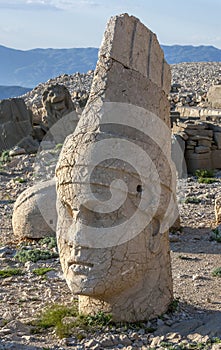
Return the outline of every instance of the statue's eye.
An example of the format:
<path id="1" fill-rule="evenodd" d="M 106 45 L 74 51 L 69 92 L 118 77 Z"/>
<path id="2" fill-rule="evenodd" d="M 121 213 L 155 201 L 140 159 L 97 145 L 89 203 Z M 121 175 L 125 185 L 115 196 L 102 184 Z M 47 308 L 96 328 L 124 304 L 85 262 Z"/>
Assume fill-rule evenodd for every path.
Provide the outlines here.
<path id="1" fill-rule="evenodd" d="M 142 186 L 141 185 L 137 185 L 137 192 L 140 193 L 142 192 Z"/>

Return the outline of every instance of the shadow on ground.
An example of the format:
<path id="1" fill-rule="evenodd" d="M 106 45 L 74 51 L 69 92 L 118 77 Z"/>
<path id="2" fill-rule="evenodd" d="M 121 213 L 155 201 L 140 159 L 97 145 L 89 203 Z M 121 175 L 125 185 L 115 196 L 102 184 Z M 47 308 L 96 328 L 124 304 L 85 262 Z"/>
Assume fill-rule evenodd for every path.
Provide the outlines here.
<path id="1" fill-rule="evenodd" d="M 183 226 L 181 234 L 178 237 L 178 242 L 171 242 L 171 250 L 174 252 L 200 254 L 221 254 L 221 243 L 211 239 L 211 227 L 200 228 L 184 227 Z"/>

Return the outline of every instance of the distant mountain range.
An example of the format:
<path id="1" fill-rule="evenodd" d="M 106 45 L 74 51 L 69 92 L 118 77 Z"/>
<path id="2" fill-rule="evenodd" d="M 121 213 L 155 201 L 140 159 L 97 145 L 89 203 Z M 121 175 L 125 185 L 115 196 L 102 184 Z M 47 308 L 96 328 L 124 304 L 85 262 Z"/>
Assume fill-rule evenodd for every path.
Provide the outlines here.
<path id="1" fill-rule="evenodd" d="M 219 49 L 213 46 L 195 46 L 187 45 L 189 46 L 174 45 L 170 46 L 162 45 L 161 46 L 164 51 L 165 57 L 168 63 L 171 64 L 175 64 L 185 62 L 221 62 L 221 49 Z"/>
<path id="2" fill-rule="evenodd" d="M 0 45 L 0 85 L 15 85 L 29 87 L 34 87 L 40 83 L 46 81 L 51 78 L 64 74 L 72 74 L 76 72 L 86 73 L 89 69 L 94 69 L 97 61 L 98 52 L 98 48 L 84 48 L 62 49 L 36 49 L 24 51 L 20 50 L 12 49 Z"/>
<path id="3" fill-rule="evenodd" d="M 64 74 L 72 74 L 76 72 L 83 73 L 95 68 L 97 60 L 98 52 L 98 48 L 82 48 L 60 49 L 34 49 L 25 51 L 8 48 L 0 45 L 0 99 L 10 97 L 21 95 L 23 93 L 20 87 L 24 86 L 28 88 L 32 88 L 42 82 L 45 82 L 51 78 Z M 170 64 L 185 62 L 198 62 L 221 61 L 221 50 L 212 46 L 188 46 L 174 45 L 170 46 L 162 45 L 165 55 L 166 60 Z M 10 85 L 10 91 L 7 89 Z M 18 85 L 18 90 L 15 89 Z"/>
<path id="4" fill-rule="evenodd" d="M 31 88 L 27 88 L 19 86 L 1 86 L 0 84 L 0 99 L 5 99 L 13 97 L 20 96 L 27 93 L 28 91 L 32 90 Z"/>

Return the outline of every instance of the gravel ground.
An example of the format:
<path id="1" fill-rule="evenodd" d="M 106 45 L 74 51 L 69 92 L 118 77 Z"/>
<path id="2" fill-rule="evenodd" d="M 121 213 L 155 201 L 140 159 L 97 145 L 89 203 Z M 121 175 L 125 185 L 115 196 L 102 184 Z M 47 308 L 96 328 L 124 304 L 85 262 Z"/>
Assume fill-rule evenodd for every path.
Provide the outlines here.
<path id="1" fill-rule="evenodd" d="M 116 326 L 111 329 L 106 327 L 91 334 L 82 330 L 82 339 L 77 339 L 73 332 L 68 338 L 59 339 L 52 328 L 41 334 L 32 334 L 32 328 L 30 324 L 47 305 L 53 303 L 72 305 L 76 299 L 70 292 L 63 277 L 60 265 L 59 258 L 22 263 L 15 258 L 15 254 L 25 245 L 26 249 L 48 249 L 47 243 L 44 247 L 39 241 L 18 242 L 13 234 L 11 222 L 13 204 L 19 193 L 37 181 L 34 167 L 35 155 L 21 155 L 15 157 L 7 163 L 1 166 L 0 173 L 1 188 L 0 193 L 0 269 L 13 268 L 20 268 L 23 274 L 0 279 L 0 349 L 24 349 L 28 350 L 47 349 L 163 349 L 188 349 L 192 345 L 200 342 L 204 343 L 202 349 L 221 349 L 221 344 L 211 344 L 210 339 L 217 337 L 221 338 L 221 305 L 220 278 L 212 275 L 214 269 L 221 266 L 220 248 L 221 244 L 211 239 L 211 230 L 215 228 L 214 202 L 220 191 L 220 173 L 216 173 L 217 181 L 211 184 L 199 184 L 194 177 L 179 181 L 177 193 L 181 218 L 182 230 L 170 233 L 172 266 L 174 286 L 174 297 L 178 304 L 177 310 L 164 315 L 160 318 L 149 321 L 136 327 L 129 327 Z M 36 276 L 33 270 L 40 267 L 53 269 L 42 276 Z M 50 249 L 56 253 L 56 246 Z"/>

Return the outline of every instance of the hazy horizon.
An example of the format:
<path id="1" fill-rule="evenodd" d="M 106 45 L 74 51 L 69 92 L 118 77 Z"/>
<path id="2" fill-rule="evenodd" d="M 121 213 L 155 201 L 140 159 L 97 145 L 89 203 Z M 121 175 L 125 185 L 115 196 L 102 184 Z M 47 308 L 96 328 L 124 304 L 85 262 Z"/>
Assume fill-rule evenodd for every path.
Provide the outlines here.
<path id="1" fill-rule="evenodd" d="M 99 47 L 108 19 L 114 15 L 126 12 L 137 17 L 150 29 L 157 34 L 158 39 L 161 44 L 170 46 L 173 45 L 213 46 L 221 50 L 221 26 L 220 22 L 221 4 L 221 0 L 186 0 L 185 3 L 174 0 L 167 1 L 163 0 L 113 0 L 110 2 L 103 0 L 0 0 L 0 43 L 4 46 L 21 50 L 28 50 L 36 48 L 70 48 Z"/>
<path id="2" fill-rule="evenodd" d="M 88 48 L 99 49 L 99 47 L 86 46 L 84 47 L 80 46 L 78 47 L 36 47 L 24 49 L 19 48 L 15 47 L 11 47 L 4 45 L 3 46 L 0 42 L 0 46 L 7 47 L 5 48 L 21 51 L 27 51 L 41 49 L 39 50 L 44 50 L 50 49 L 54 50 L 59 49 L 63 50 L 68 49 L 86 49 Z M 221 50 L 221 48 L 219 48 L 213 45 L 203 45 L 205 44 L 199 45 L 185 44 L 185 45 L 174 43 L 176 44 L 164 44 L 160 43 L 161 46 L 182 46 L 200 47 L 213 47 L 219 50 Z"/>

